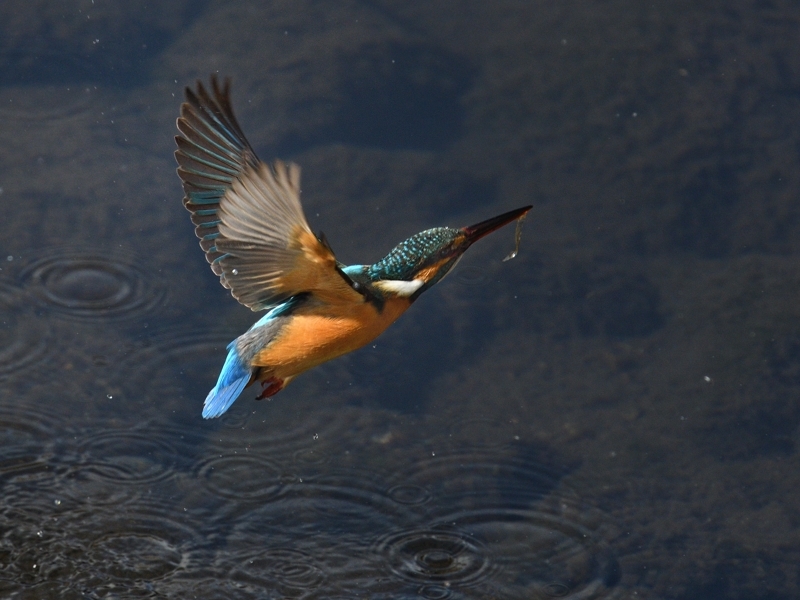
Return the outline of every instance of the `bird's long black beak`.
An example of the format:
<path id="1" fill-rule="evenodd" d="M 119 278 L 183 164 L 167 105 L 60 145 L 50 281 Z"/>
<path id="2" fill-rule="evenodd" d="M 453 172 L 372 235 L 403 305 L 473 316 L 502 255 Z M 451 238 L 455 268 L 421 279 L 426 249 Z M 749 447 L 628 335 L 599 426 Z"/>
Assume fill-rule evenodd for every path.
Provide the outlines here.
<path id="1" fill-rule="evenodd" d="M 471 226 L 461 228 L 465 235 L 464 246 L 465 248 L 481 238 L 526 214 L 533 206 L 529 205 L 524 207 L 513 210 Z"/>

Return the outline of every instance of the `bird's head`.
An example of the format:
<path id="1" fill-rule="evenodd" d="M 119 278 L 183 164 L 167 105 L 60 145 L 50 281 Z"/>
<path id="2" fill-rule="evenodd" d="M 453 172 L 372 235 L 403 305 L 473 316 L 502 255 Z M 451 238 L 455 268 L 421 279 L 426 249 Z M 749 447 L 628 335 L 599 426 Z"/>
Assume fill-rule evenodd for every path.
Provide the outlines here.
<path id="1" fill-rule="evenodd" d="M 523 216 L 530 210 L 531 206 L 526 206 L 503 214 L 474 225 L 457 229 L 445 227 L 434 228 L 419 233 L 398 244 L 387 256 L 368 268 L 373 287 L 388 296 L 401 296 L 413 300 L 444 277 L 455 265 L 467 249 L 478 240 L 505 225 Z"/>

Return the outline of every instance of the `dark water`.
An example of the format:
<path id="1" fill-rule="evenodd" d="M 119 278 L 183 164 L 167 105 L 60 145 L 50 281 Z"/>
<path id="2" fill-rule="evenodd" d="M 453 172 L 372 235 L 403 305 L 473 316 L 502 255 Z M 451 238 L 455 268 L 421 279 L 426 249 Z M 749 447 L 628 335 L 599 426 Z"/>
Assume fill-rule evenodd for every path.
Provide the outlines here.
<path id="1" fill-rule="evenodd" d="M 345 2 L 4 2 L 0 7 L 0 442 L 0 596 L 11 598 L 525 598 L 787 599 L 800 597 L 800 169 L 800 10 L 794 2 Z M 233 77 L 233 100 L 244 129 L 262 158 L 283 157 L 302 165 L 305 210 L 345 263 L 377 261 L 395 242 L 432 225 L 465 225 L 532 202 L 518 258 L 502 263 L 514 244 L 511 227 L 476 245 L 447 280 L 428 293 L 375 344 L 304 375 L 268 403 L 242 397 L 220 421 L 202 421 L 200 407 L 223 362 L 225 345 L 256 319 L 219 286 L 197 246 L 174 168 L 174 126 L 184 86 L 215 71 Z"/>

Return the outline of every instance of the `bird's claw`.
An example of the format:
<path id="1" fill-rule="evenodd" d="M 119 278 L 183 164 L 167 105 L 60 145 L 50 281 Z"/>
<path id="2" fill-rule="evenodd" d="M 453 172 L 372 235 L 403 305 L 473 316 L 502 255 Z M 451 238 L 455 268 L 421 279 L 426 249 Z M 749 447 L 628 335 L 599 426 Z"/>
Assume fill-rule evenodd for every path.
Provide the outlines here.
<path id="1" fill-rule="evenodd" d="M 262 400 L 276 394 L 282 390 L 284 386 L 284 380 L 275 377 L 271 377 L 261 382 L 262 389 L 260 394 L 255 398 L 258 400 Z"/>

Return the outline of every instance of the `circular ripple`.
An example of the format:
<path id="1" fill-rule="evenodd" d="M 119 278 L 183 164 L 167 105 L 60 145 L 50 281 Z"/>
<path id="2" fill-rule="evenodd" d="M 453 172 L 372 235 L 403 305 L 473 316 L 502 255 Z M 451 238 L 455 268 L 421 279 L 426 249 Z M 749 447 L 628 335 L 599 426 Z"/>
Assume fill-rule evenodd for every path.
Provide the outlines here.
<path id="1" fill-rule="evenodd" d="M 323 451 L 322 452 L 313 448 L 303 448 L 296 451 L 293 455 L 295 464 L 309 466 L 316 465 L 316 466 L 325 464 L 329 462 L 331 457 L 327 452 Z"/>
<path id="2" fill-rule="evenodd" d="M 153 582 L 184 570 L 199 561 L 205 544 L 204 540 L 194 529 L 176 521 L 172 516 L 175 512 L 173 503 L 157 502 L 145 513 L 141 504 L 132 512 L 129 507 L 97 507 L 63 506 L 47 512 L 32 512 L 26 507 L 12 515 L 0 514 L 0 524 L 4 532 L 3 573 L 28 584 L 50 582 L 85 590 L 90 589 L 98 597 L 117 597 L 120 590 L 125 590 L 125 597 L 152 596 Z M 14 520 L 3 521 L 10 515 Z"/>
<path id="3" fill-rule="evenodd" d="M 96 541 L 91 547 L 90 553 L 95 560 L 101 560 L 105 563 L 106 572 L 121 579 L 145 578 L 152 579 L 162 577 L 177 569 L 182 561 L 182 555 L 179 549 L 170 542 L 153 533 L 147 532 L 111 534 Z"/>
<path id="4" fill-rule="evenodd" d="M 265 541 L 275 541 L 286 535 L 288 540 L 306 536 L 302 531 L 293 529 L 293 524 L 303 527 L 311 523 L 318 532 L 335 532 L 358 539 L 358 547 L 363 546 L 365 539 L 376 539 L 381 533 L 396 529 L 400 523 L 409 522 L 413 518 L 407 508 L 394 502 L 387 497 L 376 472 L 357 468 L 337 469 L 329 467 L 321 474 L 282 475 L 282 487 L 266 502 L 261 502 L 258 509 L 249 511 L 245 518 L 239 518 L 228 543 L 236 540 L 250 544 L 252 540 L 264 537 Z"/>
<path id="5" fill-rule="evenodd" d="M 387 494 L 391 499 L 400 504 L 407 505 L 417 505 L 426 503 L 431 499 L 431 495 L 429 491 L 423 487 L 415 485 L 396 485 L 388 490 Z"/>
<path id="6" fill-rule="evenodd" d="M 492 557 L 494 567 L 492 577 L 483 582 L 487 595 L 506 598 L 598 598 L 606 595 L 619 578 L 619 565 L 609 549 L 586 527 L 560 515 L 541 510 L 486 509 L 457 512 L 442 518 L 441 525 L 455 528 L 470 540 L 482 540 Z"/>
<path id="7" fill-rule="evenodd" d="M 345 572 L 347 581 L 364 577 L 364 569 L 370 570 L 365 558 L 368 550 L 381 535 L 396 530 L 404 523 L 415 522 L 415 517 L 408 510 L 387 498 L 374 471 L 344 469 L 340 471 L 307 478 L 303 477 L 292 483 L 286 483 L 279 495 L 244 512 L 237 511 L 235 522 L 226 539 L 226 545 L 229 552 L 237 547 L 265 549 L 271 547 L 292 547 L 297 550 L 303 550 L 316 557 L 323 556 L 326 564 L 330 564 L 341 582 Z"/>
<path id="8" fill-rule="evenodd" d="M 80 459 L 79 466 L 82 470 L 90 470 L 96 477 L 113 483 L 135 485 L 153 482 L 167 478 L 174 474 L 174 462 L 177 455 L 175 448 L 150 434 L 126 430 L 107 432 L 97 435 L 80 447 L 79 452 Z"/>
<path id="9" fill-rule="evenodd" d="M 135 582 L 148 582 L 165 577 L 179 569 L 188 567 L 193 553 L 198 551 L 202 541 L 194 530 L 176 522 L 169 515 L 172 509 L 161 506 L 160 511 L 152 514 L 123 513 L 113 517 L 108 511 L 89 518 L 90 523 L 98 520 L 91 534 L 79 534 L 86 542 L 86 550 L 78 565 L 95 578 L 101 573 L 106 581 L 129 585 Z"/>
<path id="10" fill-rule="evenodd" d="M 13 471 L 18 471 L 25 465 L 33 466 L 40 464 L 43 456 L 54 453 L 53 445 L 59 436 L 59 423 L 54 417 L 54 411 L 39 411 L 34 407 L 13 406 L 15 407 L 0 407 L 0 440 L 2 440 L 2 453 L 0 457 L 0 475 Z"/>
<path id="11" fill-rule="evenodd" d="M 433 529 L 424 530 L 401 531 L 388 536 L 379 543 L 377 551 L 385 560 L 392 572 L 407 580 L 423 582 L 446 582 L 451 585 L 467 585 L 486 576 L 490 567 L 490 561 L 486 549 L 481 542 L 457 531 Z"/>
<path id="12" fill-rule="evenodd" d="M 525 507 L 551 493 L 558 484 L 562 474 L 555 470 L 531 461 L 486 449 L 480 449 L 476 452 L 439 455 L 421 460 L 408 469 L 397 473 L 393 478 L 395 486 L 415 486 L 423 489 L 438 500 L 437 507 L 447 507 L 472 499 L 477 499 L 485 504 Z"/>
<path id="13" fill-rule="evenodd" d="M 282 488 L 284 482 L 279 468 L 264 457 L 249 454 L 220 456 L 201 462 L 197 472 L 198 478 L 207 488 L 213 494 L 223 498 L 235 500 L 258 501 L 262 502 L 278 495 Z"/>
<path id="14" fill-rule="evenodd" d="M 283 596 L 295 597 L 306 591 L 315 589 L 321 586 L 325 580 L 326 576 L 325 572 L 311 556 L 303 552 L 291 549 L 281 548 L 263 550 L 240 559 L 238 565 L 232 569 L 230 575 L 231 579 L 265 589 L 278 591 Z"/>
<path id="15" fill-rule="evenodd" d="M 49 329 L 44 320 L 37 317 L 26 303 L 26 299 L 22 291 L 5 283 L 0 282 L 0 380 L 6 379 L 16 373 L 20 373 L 27 367 L 40 360 L 45 353 L 49 334 Z"/>
<path id="16" fill-rule="evenodd" d="M 57 498 L 65 498 L 84 505 L 96 507 L 114 506 L 118 507 L 136 502 L 142 495 L 142 490 L 134 486 L 121 486 L 116 484 L 116 479 L 109 479 L 109 469 L 105 467 L 98 467 L 94 465 L 84 465 L 80 466 L 72 466 L 64 476 L 59 480 L 54 488 L 53 495 Z"/>
<path id="17" fill-rule="evenodd" d="M 292 489 L 308 510 L 313 511 L 327 518 L 325 522 L 335 527 L 356 531 L 366 527 L 374 535 L 379 528 L 391 528 L 393 523 L 402 522 L 409 518 L 406 509 L 387 498 L 380 484 L 380 475 L 372 471 L 353 468 L 339 471 L 332 470 L 320 476 L 315 476 L 293 486 Z"/>
<path id="18" fill-rule="evenodd" d="M 450 597 L 452 590 L 448 587 L 436 585 L 425 585 L 418 590 L 419 595 L 428 600 L 443 600 Z"/>
<path id="19" fill-rule="evenodd" d="M 22 273 L 22 277 L 31 293 L 45 306 L 70 317 L 87 320 L 108 318 L 121 319 L 135 317 L 151 309 L 164 300 L 164 292 L 153 289 L 144 273 L 126 259 L 92 254 L 58 254 L 41 259 L 27 266 Z"/>

